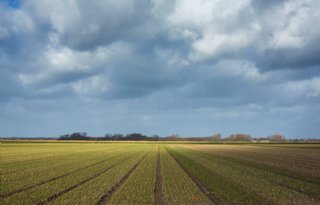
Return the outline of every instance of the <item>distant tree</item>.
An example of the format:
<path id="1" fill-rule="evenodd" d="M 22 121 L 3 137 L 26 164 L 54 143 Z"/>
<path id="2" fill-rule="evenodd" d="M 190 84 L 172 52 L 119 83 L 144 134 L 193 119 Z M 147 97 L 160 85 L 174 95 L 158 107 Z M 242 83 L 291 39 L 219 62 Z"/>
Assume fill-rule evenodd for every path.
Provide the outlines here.
<path id="1" fill-rule="evenodd" d="M 280 134 L 276 134 L 268 136 L 268 139 L 272 142 L 282 142 L 286 141 L 286 140 L 285 136 L 284 136 Z"/>
<path id="2" fill-rule="evenodd" d="M 71 137 L 70 136 L 69 134 L 64 134 L 66 135 L 60 135 L 59 140 L 67 140 Z"/>
<path id="3" fill-rule="evenodd" d="M 220 141 L 221 139 L 221 134 L 215 134 L 211 136 L 210 139 L 210 140 L 215 141 Z"/>
<path id="4" fill-rule="evenodd" d="M 72 133 L 71 135 L 68 134 L 62 135 L 58 138 L 61 140 L 93 140 L 96 138 L 88 137 L 86 132 L 74 132 L 76 133 Z"/>
<path id="5" fill-rule="evenodd" d="M 127 134 L 125 137 L 126 140 L 147 140 L 147 136 L 143 135 L 139 133 L 134 133 L 130 134 Z"/>
<path id="6" fill-rule="evenodd" d="M 113 138 L 112 134 L 105 134 L 104 137 L 98 138 L 98 140 L 112 140 Z"/>
<path id="7" fill-rule="evenodd" d="M 180 141 L 184 138 L 182 138 L 177 134 L 172 134 L 172 135 L 165 137 L 164 140 L 169 141 Z"/>
<path id="8" fill-rule="evenodd" d="M 153 135 L 150 140 L 159 141 L 160 139 L 159 135 Z"/>
<path id="9" fill-rule="evenodd" d="M 123 136 L 124 138 L 123 134 L 114 134 L 112 137 L 113 140 L 123 140 Z"/>
<path id="10" fill-rule="evenodd" d="M 112 134 L 105 134 L 105 136 L 103 137 L 108 138 L 112 138 Z"/>
<path id="11" fill-rule="evenodd" d="M 250 135 L 244 134 L 233 134 L 228 137 L 224 139 L 227 139 L 225 140 L 236 141 L 250 141 L 252 139 Z"/>

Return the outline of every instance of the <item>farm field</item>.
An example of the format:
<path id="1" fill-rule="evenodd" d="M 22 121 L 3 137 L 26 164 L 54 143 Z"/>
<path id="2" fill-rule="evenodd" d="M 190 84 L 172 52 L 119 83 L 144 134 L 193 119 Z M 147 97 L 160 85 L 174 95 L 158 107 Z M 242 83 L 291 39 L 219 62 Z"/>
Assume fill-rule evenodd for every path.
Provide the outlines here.
<path id="1" fill-rule="evenodd" d="M 1 157 L 1 204 L 166 204 L 320 204 L 320 144 L 219 144 L 149 143 L 145 142 L 141 143 L 67 142 L 47 142 L 43 143 L 23 142 L 2 142 L 0 151 Z"/>

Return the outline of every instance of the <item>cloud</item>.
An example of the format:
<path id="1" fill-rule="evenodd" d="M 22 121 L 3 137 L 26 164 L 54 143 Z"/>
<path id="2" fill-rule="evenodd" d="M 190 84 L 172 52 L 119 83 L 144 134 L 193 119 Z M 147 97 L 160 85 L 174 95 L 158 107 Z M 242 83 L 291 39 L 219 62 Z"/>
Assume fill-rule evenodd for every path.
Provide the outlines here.
<path id="1" fill-rule="evenodd" d="M 49 0 L 45 1 L 28 1 L 25 6 L 29 11 L 33 11 L 37 19 L 50 25 L 54 31 L 58 33 L 61 41 L 70 48 L 82 50 L 88 50 L 93 49 L 102 45 L 106 45 L 111 44 L 115 41 L 126 39 L 127 40 L 133 39 L 136 40 L 142 35 L 146 38 L 148 31 L 152 36 L 153 25 L 148 22 L 148 19 L 152 17 L 149 10 L 152 8 L 152 4 L 148 0 L 138 1 L 130 0 L 125 2 L 121 2 L 113 0 L 109 1 L 101 1 L 93 3 L 84 0 L 78 1 L 73 0 L 61 1 L 56 1 Z"/>
<path id="2" fill-rule="evenodd" d="M 289 81 L 279 86 L 283 89 L 283 92 L 288 93 L 289 96 L 293 98 L 300 98 L 298 97 L 307 98 L 314 98 L 320 100 L 320 77 L 314 77 L 314 78 L 306 80 L 294 81 Z"/>
<path id="3" fill-rule="evenodd" d="M 108 56 L 109 52 L 107 48 L 101 47 L 92 52 L 80 51 L 75 51 L 70 49 L 66 47 L 58 48 L 53 48 L 49 46 L 47 50 L 43 54 L 42 59 L 41 57 L 37 63 L 36 61 L 36 66 L 42 68 L 41 70 L 35 70 L 36 73 L 30 73 L 30 70 L 27 74 L 23 73 L 18 76 L 22 84 L 27 85 L 40 85 L 54 83 L 65 82 L 69 82 L 77 79 L 83 77 L 89 76 L 96 72 L 100 69 L 103 69 L 105 65 L 108 60 Z"/>
<path id="4" fill-rule="evenodd" d="M 320 63 L 318 55 L 320 51 L 319 43 L 320 29 L 314 24 L 319 17 L 320 2 L 314 0 L 283 0 L 279 1 L 241 0 L 214 1 L 168 0 L 87 1 L 83 0 L 29 0 L 22 1 L 16 6 L 0 3 L 0 113 L 1 129 L 0 135 L 11 135 L 16 124 L 29 135 L 43 133 L 50 128 L 49 120 L 62 122 L 50 131 L 56 135 L 86 127 L 93 134 L 110 131 L 119 132 L 141 132 L 166 134 L 179 133 L 189 135 L 198 135 L 219 132 L 226 134 L 238 131 L 260 135 L 282 132 L 291 136 L 316 136 L 320 131 L 307 125 L 320 123 L 312 110 L 319 111 L 319 87 Z M 35 128 L 38 132 L 28 131 L 28 126 Z M 41 121 L 43 129 L 35 125 Z"/>

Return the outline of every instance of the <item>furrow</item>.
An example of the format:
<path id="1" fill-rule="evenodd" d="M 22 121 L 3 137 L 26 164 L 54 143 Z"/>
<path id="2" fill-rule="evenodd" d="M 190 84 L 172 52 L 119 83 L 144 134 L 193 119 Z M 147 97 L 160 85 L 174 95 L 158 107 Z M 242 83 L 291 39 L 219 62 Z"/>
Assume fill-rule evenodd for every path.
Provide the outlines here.
<path id="1" fill-rule="evenodd" d="M 211 202 L 213 204 L 214 204 L 218 205 L 223 204 L 222 200 L 220 199 L 216 196 L 201 183 L 190 171 L 186 169 L 182 163 L 178 160 L 177 159 L 174 155 L 167 150 L 167 151 L 170 155 L 178 164 L 185 172 L 190 178 L 197 186 L 203 193 Z"/>
<path id="2" fill-rule="evenodd" d="M 15 194 L 17 194 L 21 192 L 26 191 L 31 189 L 48 183 L 51 182 L 55 181 L 61 178 L 65 177 L 83 170 L 89 168 L 107 161 L 116 157 L 112 157 L 89 165 L 73 171 L 65 174 L 54 177 L 48 180 L 43 181 L 29 186 L 27 187 L 22 188 L 11 192 L 0 195 L 0 198 L 4 198 L 9 197 Z"/>
<path id="3" fill-rule="evenodd" d="M 157 161 L 156 178 L 154 190 L 154 203 L 157 205 L 161 205 L 166 204 L 165 201 L 163 191 L 163 180 L 162 167 L 160 155 L 159 146 L 158 144 L 158 152 Z"/>
<path id="4" fill-rule="evenodd" d="M 108 204 L 108 203 L 116 191 L 125 183 L 132 173 L 133 173 L 143 160 L 149 153 L 148 153 L 142 157 L 127 173 L 127 174 L 122 177 L 115 185 L 111 187 L 109 191 L 100 198 L 100 200 L 95 204 L 99 205 Z"/>
<path id="5" fill-rule="evenodd" d="M 76 184 L 54 194 L 48 197 L 37 204 L 38 205 L 42 205 L 47 204 L 52 201 L 59 197 L 76 188 L 84 184 L 89 182 L 103 174 L 114 167 L 123 162 L 127 160 L 129 158 L 122 160 L 119 162 L 111 166 L 92 176 L 86 179 L 81 181 Z"/>

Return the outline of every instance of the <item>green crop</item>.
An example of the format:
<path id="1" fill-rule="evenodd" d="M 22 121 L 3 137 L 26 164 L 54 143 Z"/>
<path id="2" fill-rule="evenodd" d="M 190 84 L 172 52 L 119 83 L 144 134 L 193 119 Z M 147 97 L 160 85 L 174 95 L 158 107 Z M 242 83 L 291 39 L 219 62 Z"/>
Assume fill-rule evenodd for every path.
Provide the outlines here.
<path id="1" fill-rule="evenodd" d="M 1 182 L 0 203 L 4 205 L 9 204 L 128 204 L 255 204 L 320 204 L 320 145 L 286 144 L 255 145 L 237 144 L 230 145 L 180 142 L 154 142 L 150 143 L 142 142 L 105 143 L 79 142 L 44 142 L 40 143 L 28 142 L 12 142 L 7 144 L 4 140 L 1 144 Z"/>

